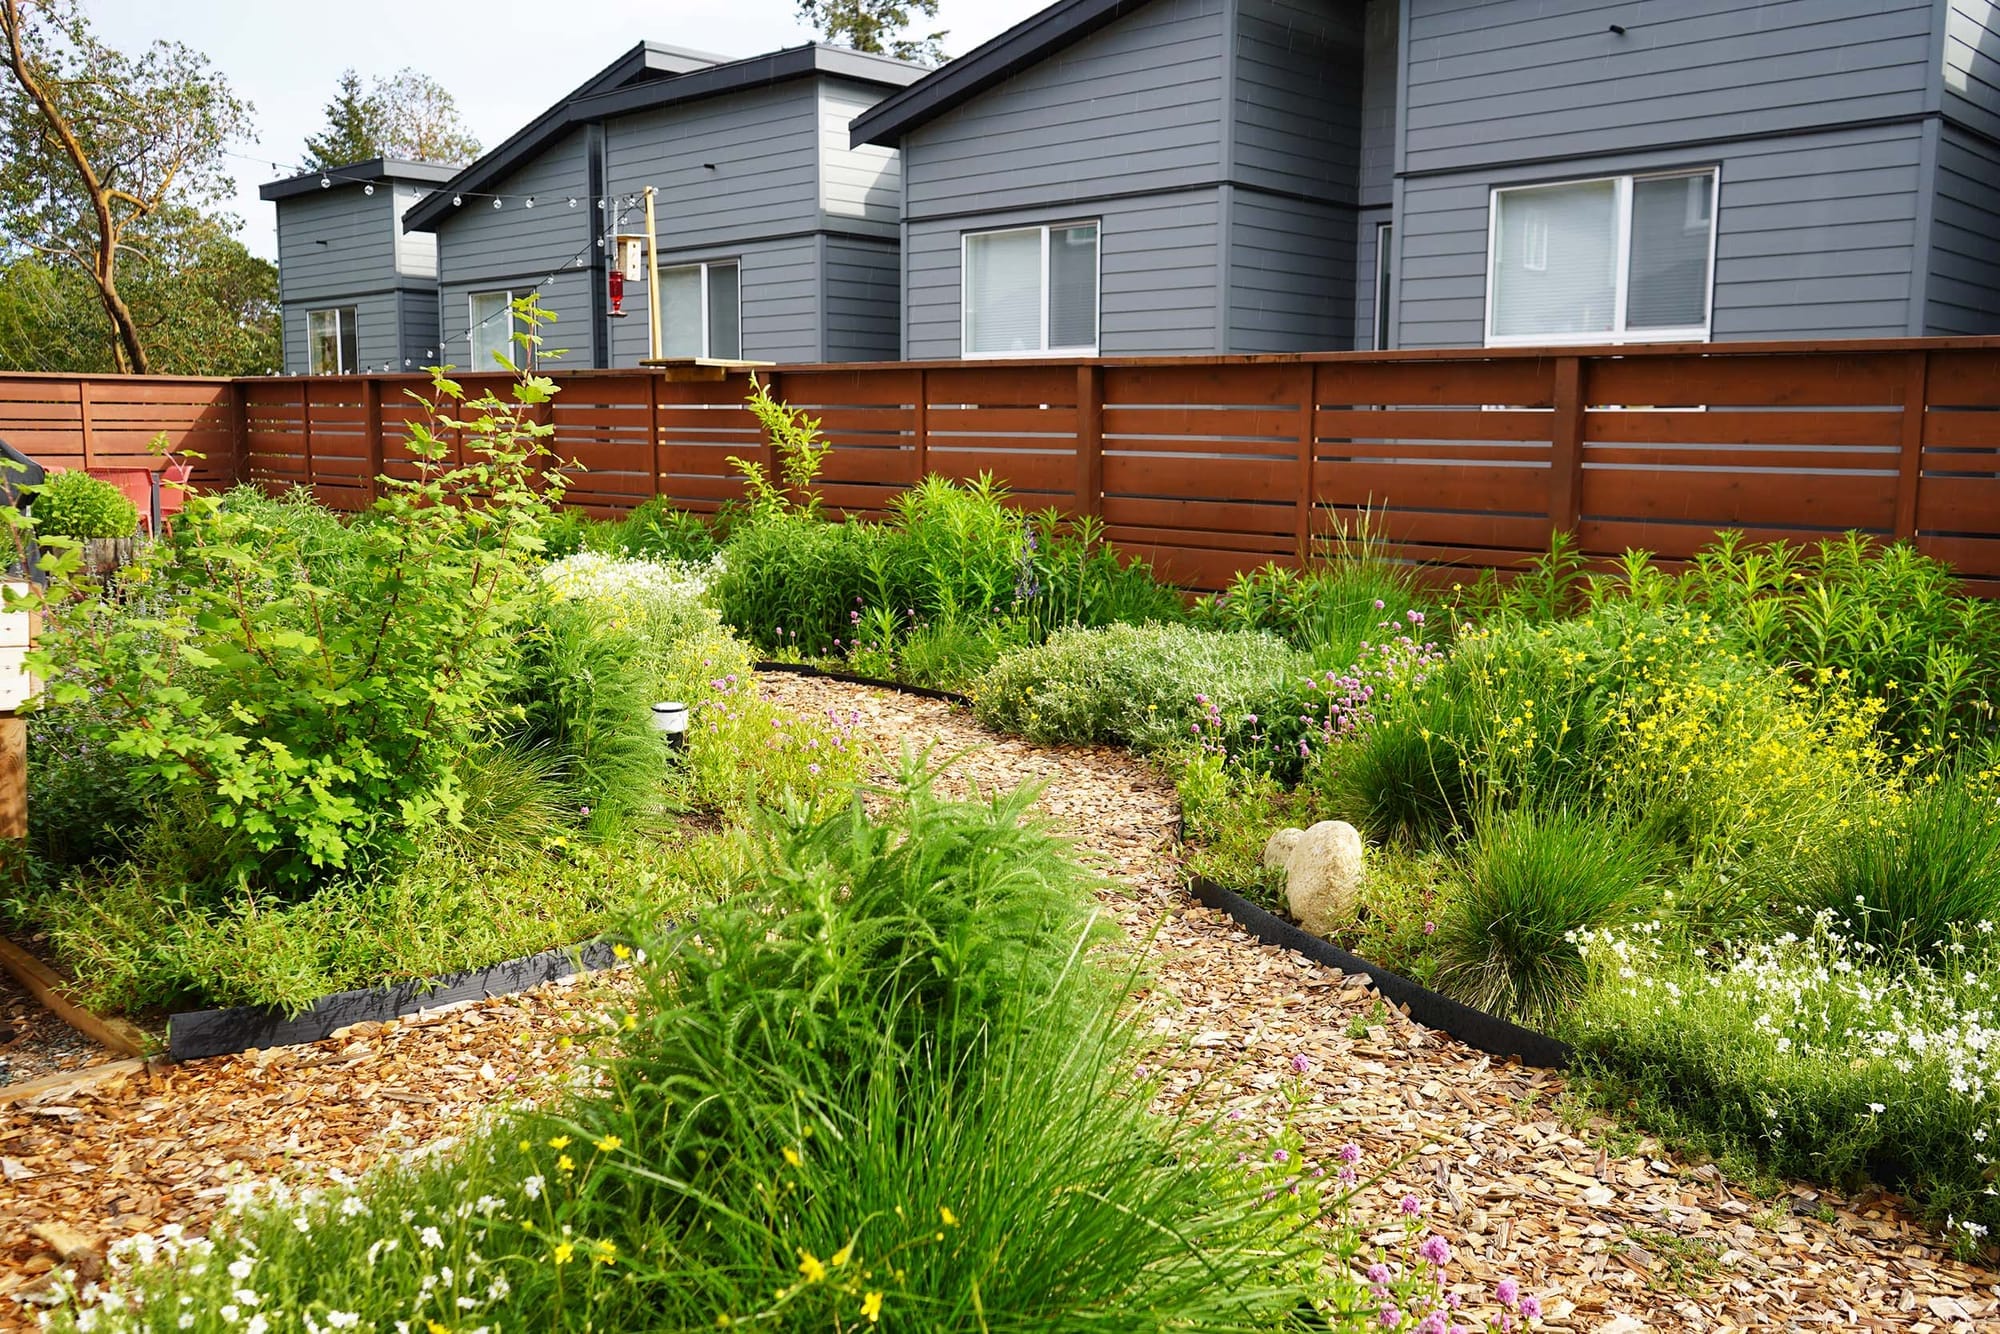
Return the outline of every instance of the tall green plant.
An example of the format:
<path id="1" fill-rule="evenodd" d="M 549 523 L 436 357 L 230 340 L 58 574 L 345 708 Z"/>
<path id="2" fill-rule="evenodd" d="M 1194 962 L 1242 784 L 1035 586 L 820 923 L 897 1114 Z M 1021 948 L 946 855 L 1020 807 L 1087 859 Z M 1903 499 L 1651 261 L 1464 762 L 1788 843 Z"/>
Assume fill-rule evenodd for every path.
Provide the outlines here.
<path id="1" fill-rule="evenodd" d="M 300 891 L 331 870 L 412 852 L 427 831 L 461 817 L 456 758 L 501 723 L 497 706 L 513 668 L 515 636 L 533 604 L 543 522 L 562 491 L 543 442 L 553 429 L 537 420 L 556 388 L 545 376 L 523 375 L 505 400 L 490 391 L 475 399 L 438 372 L 422 419 L 411 426 L 412 479 L 380 478 L 381 496 L 352 531 L 353 547 L 339 581 L 316 577 L 294 530 L 259 511 L 196 494 L 177 522 L 177 541 L 143 571 L 155 595 L 135 612 L 75 578 L 75 552 L 53 562 L 57 589 L 69 598 L 33 660 L 51 678 L 50 703 L 59 708 L 99 694 L 102 709 L 82 719 L 164 793 L 186 798 L 222 836 L 218 873 L 232 880 Z M 530 299 L 517 304 L 531 345 L 541 316 Z"/>

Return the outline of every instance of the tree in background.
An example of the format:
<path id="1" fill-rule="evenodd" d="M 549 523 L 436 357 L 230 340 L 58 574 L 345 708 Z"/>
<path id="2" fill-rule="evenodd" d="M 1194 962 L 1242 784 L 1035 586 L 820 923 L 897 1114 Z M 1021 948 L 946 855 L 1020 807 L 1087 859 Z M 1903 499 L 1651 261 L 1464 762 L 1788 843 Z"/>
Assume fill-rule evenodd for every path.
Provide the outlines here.
<path id="1" fill-rule="evenodd" d="M 306 166 L 322 170 L 368 160 L 378 155 L 374 117 L 358 74 L 350 67 L 342 73 L 336 98 L 326 107 L 327 129 L 306 139 Z"/>
<path id="2" fill-rule="evenodd" d="M 55 270 L 86 275 L 112 331 L 115 369 L 143 373 L 154 368 L 144 329 L 120 287 L 119 266 L 147 221 L 171 205 L 198 207 L 232 188 L 221 164 L 225 143 L 250 112 L 203 56 L 178 43 L 156 42 L 136 59 L 98 41 L 74 0 L 0 0 L 0 60 L 11 77 L 0 90 L 0 253 L 10 261 L 32 255 Z"/>
<path id="3" fill-rule="evenodd" d="M 936 18 L 939 0 L 796 0 L 799 16 L 817 27 L 826 39 L 860 51 L 885 54 L 899 59 L 936 66 L 946 59 L 943 50 L 944 31 L 935 31 L 924 37 L 902 37 L 914 13 L 930 19 Z"/>
<path id="4" fill-rule="evenodd" d="M 335 98 L 327 105 L 327 128 L 306 140 L 306 166 L 324 170 L 380 157 L 448 164 L 464 163 L 480 155 L 481 144 L 464 124 L 452 95 L 434 79 L 407 66 L 392 76 L 375 78 L 364 94 L 360 76 L 352 69 L 343 71 Z"/>
<path id="5" fill-rule="evenodd" d="M 209 216 L 191 208 L 169 206 L 126 233 L 120 288 L 148 350 L 150 369 L 156 373 L 200 375 L 255 375 L 271 373 L 282 367 L 277 275 L 274 265 L 250 253 L 234 236 L 236 220 L 228 215 Z M 118 340 L 104 320 L 92 280 L 75 266 L 28 252 L 0 262 L 0 370 L 112 373 L 119 369 Z"/>

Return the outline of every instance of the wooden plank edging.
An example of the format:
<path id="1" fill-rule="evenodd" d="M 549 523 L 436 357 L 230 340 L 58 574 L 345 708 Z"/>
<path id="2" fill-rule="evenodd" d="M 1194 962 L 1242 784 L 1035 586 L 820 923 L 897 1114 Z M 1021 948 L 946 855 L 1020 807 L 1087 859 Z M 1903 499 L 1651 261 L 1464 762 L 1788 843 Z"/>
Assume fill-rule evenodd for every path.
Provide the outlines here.
<path id="1" fill-rule="evenodd" d="M 5 938 L 0 938 L 0 965 L 16 978 L 39 1002 L 71 1027 L 98 1044 L 127 1057 L 145 1057 L 158 1046 L 148 1035 L 122 1018 L 99 1016 L 73 999 L 61 979 L 37 958 Z"/>

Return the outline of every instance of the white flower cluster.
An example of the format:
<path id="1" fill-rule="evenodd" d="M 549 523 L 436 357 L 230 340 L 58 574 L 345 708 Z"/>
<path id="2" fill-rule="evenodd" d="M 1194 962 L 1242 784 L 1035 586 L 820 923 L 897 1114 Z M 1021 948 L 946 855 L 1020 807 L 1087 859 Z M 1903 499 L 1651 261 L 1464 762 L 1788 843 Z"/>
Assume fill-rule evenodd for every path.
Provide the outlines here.
<path id="1" fill-rule="evenodd" d="M 721 556 L 708 564 L 696 565 L 627 558 L 590 551 L 581 551 L 546 566 L 541 572 L 542 581 L 559 597 L 638 606 L 700 602 L 711 580 L 721 570 Z"/>

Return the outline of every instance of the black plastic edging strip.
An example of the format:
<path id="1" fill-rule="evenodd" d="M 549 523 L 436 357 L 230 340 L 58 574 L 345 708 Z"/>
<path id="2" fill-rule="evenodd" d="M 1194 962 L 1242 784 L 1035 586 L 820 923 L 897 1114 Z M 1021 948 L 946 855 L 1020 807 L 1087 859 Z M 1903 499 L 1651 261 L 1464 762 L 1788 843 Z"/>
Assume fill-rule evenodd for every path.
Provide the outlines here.
<path id="1" fill-rule="evenodd" d="M 1223 911 L 1263 943 L 1282 946 L 1323 965 L 1349 973 L 1366 973 L 1381 996 L 1407 1013 L 1412 1019 L 1491 1055 L 1520 1060 L 1524 1065 L 1559 1070 L 1570 1062 L 1573 1050 L 1564 1042 L 1456 1001 L 1348 952 L 1259 907 L 1231 891 L 1199 876 L 1191 884 L 1192 893 L 1205 905 Z"/>
<path id="2" fill-rule="evenodd" d="M 960 693 L 852 674 L 825 670 L 811 665 L 758 660 L 752 664 L 754 670 L 762 672 L 778 672 L 818 678 L 894 691 L 922 698 L 932 699 L 968 708 L 974 704 L 970 697 Z"/>
<path id="3" fill-rule="evenodd" d="M 614 946 L 601 942 L 556 949 L 470 971 L 323 996 L 296 1016 L 273 1008 L 250 1006 L 177 1013 L 169 1018 L 168 1055 L 176 1061 L 232 1054 L 250 1049 L 304 1044 L 323 1040 L 341 1028 L 361 1022 L 381 1022 L 453 1003 L 514 993 L 584 972 L 607 968 L 615 961 Z"/>

